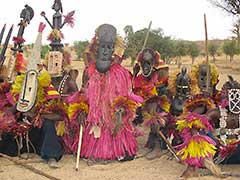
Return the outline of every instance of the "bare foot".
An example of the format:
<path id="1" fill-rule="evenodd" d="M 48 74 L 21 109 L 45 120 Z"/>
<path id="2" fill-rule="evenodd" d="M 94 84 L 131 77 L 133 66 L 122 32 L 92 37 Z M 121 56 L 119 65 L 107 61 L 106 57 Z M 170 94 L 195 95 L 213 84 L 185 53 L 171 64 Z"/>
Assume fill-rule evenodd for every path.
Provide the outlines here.
<path id="1" fill-rule="evenodd" d="M 59 168 L 59 164 L 58 163 L 54 158 L 50 158 L 48 161 L 48 164 L 50 168 L 55 168 L 53 169 L 58 168 Z"/>
<path id="2" fill-rule="evenodd" d="M 185 171 L 184 171 L 180 177 L 185 179 L 194 177 L 198 177 L 198 174 L 196 170 L 192 167 L 189 167 L 189 165 Z"/>
<path id="3" fill-rule="evenodd" d="M 156 158 L 160 158 L 162 155 L 166 154 L 166 152 L 162 150 L 158 147 L 155 147 L 152 151 L 148 152 L 145 156 L 147 160 L 152 160 Z"/>

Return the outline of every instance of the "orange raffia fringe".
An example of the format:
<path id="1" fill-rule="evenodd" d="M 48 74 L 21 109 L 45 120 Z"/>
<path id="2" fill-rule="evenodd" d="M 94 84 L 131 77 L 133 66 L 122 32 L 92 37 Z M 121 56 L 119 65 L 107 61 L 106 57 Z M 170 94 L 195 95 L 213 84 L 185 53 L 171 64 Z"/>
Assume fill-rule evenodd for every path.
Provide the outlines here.
<path id="1" fill-rule="evenodd" d="M 53 41 L 55 39 L 59 39 L 60 40 L 64 38 L 64 37 L 63 33 L 59 30 L 57 29 L 53 29 L 50 34 L 49 34 L 47 39 L 50 41 Z"/>
<path id="2" fill-rule="evenodd" d="M 164 112 L 162 113 L 157 113 L 151 114 L 145 111 L 143 113 L 144 120 L 144 124 L 147 126 L 149 126 L 153 124 L 156 125 L 160 125 L 161 127 L 165 126 L 167 119 L 165 116 L 168 114 Z"/>
<path id="3" fill-rule="evenodd" d="M 127 110 L 128 110 L 133 114 L 135 114 L 136 108 L 140 106 L 140 104 L 126 97 L 120 96 L 116 98 L 113 101 L 112 106 L 111 104 L 112 113 L 111 113 L 114 120 L 115 116 L 115 113 L 119 107 L 123 107 Z"/>
<path id="4" fill-rule="evenodd" d="M 193 96 L 195 97 L 190 97 L 185 103 L 183 109 L 183 113 L 186 113 L 191 111 L 191 107 L 192 108 L 196 107 L 200 105 L 204 105 L 208 107 L 207 108 L 208 110 L 214 108 L 215 108 L 215 106 L 214 102 L 211 98 L 207 97 L 202 96 L 204 95 L 199 94 L 197 95 Z"/>

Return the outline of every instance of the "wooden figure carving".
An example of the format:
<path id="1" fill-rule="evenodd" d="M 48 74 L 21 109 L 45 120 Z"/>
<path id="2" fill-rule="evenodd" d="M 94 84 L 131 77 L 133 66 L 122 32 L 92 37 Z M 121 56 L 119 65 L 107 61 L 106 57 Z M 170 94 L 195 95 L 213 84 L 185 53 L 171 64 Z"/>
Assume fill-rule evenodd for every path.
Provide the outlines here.
<path id="1" fill-rule="evenodd" d="M 49 51 L 48 60 L 48 70 L 51 76 L 54 77 L 55 75 L 55 77 L 63 75 L 62 74 L 62 68 L 63 54 L 61 52 L 57 51 L 51 51 L 50 53 Z"/>

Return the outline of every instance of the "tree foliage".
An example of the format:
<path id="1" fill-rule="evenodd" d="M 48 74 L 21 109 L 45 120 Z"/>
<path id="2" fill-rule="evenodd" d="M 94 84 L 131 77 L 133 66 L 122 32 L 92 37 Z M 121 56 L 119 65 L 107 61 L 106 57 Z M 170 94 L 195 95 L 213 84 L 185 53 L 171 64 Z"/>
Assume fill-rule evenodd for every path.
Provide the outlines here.
<path id="1" fill-rule="evenodd" d="M 82 53 L 86 48 L 89 42 L 87 41 L 74 41 L 73 45 L 75 50 L 76 50 L 76 51 L 78 58 L 81 58 L 82 57 Z"/>
<path id="2" fill-rule="evenodd" d="M 50 49 L 49 45 L 43 45 L 41 48 L 41 58 L 44 59 L 46 58 L 46 54 L 48 53 Z"/>
<path id="3" fill-rule="evenodd" d="M 181 57 L 187 55 L 187 49 L 188 49 L 187 45 L 184 41 L 180 40 L 181 41 L 176 41 L 175 48 L 175 52 L 177 57 Z"/>
<path id="4" fill-rule="evenodd" d="M 150 30 L 147 42 L 146 47 L 152 48 L 157 51 L 161 53 L 161 58 L 166 61 L 174 56 L 174 50 L 173 52 L 174 46 L 170 36 L 164 36 L 163 32 L 161 28 L 159 28 L 157 29 Z M 125 37 L 125 42 L 126 46 L 125 55 L 127 57 L 131 57 L 134 62 L 136 58 L 138 53 L 142 50 L 144 42 L 148 29 L 146 28 L 134 32 L 132 26 L 128 25 L 124 27 Z"/>
<path id="5" fill-rule="evenodd" d="M 217 44 L 213 42 L 212 42 L 210 43 L 209 43 L 208 47 L 208 51 L 210 55 L 211 57 L 212 55 L 213 61 L 214 63 L 216 59 L 215 57 L 217 53 L 219 48 L 218 44 Z"/>
<path id="6" fill-rule="evenodd" d="M 200 49 L 196 43 L 194 42 L 189 42 L 187 45 L 187 54 L 191 57 L 192 61 L 192 65 L 194 63 L 196 56 L 197 58 L 200 54 Z"/>
<path id="7" fill-rule="evenodd" d="M 232 41 L 228 40 L 230 41 L 225 41 L 223 45 L 223 51 L 226 55 L 230 57 L 230 62 L 234 60 L 233 59 L 234 55 L 238 54 L 239 50 L 237 46 L 236 42 L 231 40 Z"/>

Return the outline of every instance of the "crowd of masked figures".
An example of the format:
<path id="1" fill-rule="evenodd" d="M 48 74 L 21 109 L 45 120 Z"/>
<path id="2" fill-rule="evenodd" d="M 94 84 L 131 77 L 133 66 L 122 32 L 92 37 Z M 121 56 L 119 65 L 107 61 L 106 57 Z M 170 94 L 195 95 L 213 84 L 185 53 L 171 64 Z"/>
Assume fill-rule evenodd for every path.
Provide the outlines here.
<path id="1" fill-rule="evenodd" d="M 137 62 L 134 66 L 132 73 L 121 65 L 124 56 L 124 44 L 115 27 L 109 24 L 103 24 L 97 27 L 94 36 L 83 52 L 85 65 L 82 79 L 81 88 L 77 86 L 78 71 L 71 66 L 71 57 L 69 53 L 65 52 L 61 40 L 63 36 L 61 30 L 65 24 L 73 24 L 74 11 L 67 14 L 62 21 L 63 13 L 61 1 L 55 0 L 52 8 L 54 12 L 52 25 L 43 11 L 41 14 L 52 29 L 48 37 L 51 48 L 46 59 L 42 61 L 40 57 L 42 35 L 45 27 L 45 23 L 40 23 L 37 38 L 27 63 L 23 54 L 24 30 L 33 17 L 33 9 L 26 4 L 21 13 L 21 19 L 17 36 L 13 37 L 14 45 L 11 49 L 11 56 L 5 59 L 5 55 L 12 32 L 12 26 L 2 46 L 1 57 L 0 114 L 0 152 L 12 156 L 21 156 L 26 153 L 36 153 L 52 167 L 58 167 L 58 162 L 64 154 L 75 154 L 79 149 L 80 157 L 94 163 L 134 160 L 138 152 L 138 146 L 137 137 L 143 135 L 138 126 L 143 126 L 147 128 L 148 136 L 145 147 L 150 150 L 143 156 L 150 160 L 160 157 L 165 151 L 170 151 L 173 157 L 182 163 L 187 164 L 187 168 L 181 175 L 185 177 L 195 176 L 200 168 L 208 168 L 215 176 L 224 176 L 217 164 L 240 164 L 240 84 L 229 75 L 229 79 L 220 90 L 215 89 L 218 82 L 218 70 L 215 65 L 207 62 L 196 64 L 190 69 L 184 67 L 180 70 L 170 74 L 168 65 L 163 62 L 159 52 L 151 48 L 145 48 L 138 53 Z M 1 33 L 1 40 L 5 29 L 5 25 Z"/>

